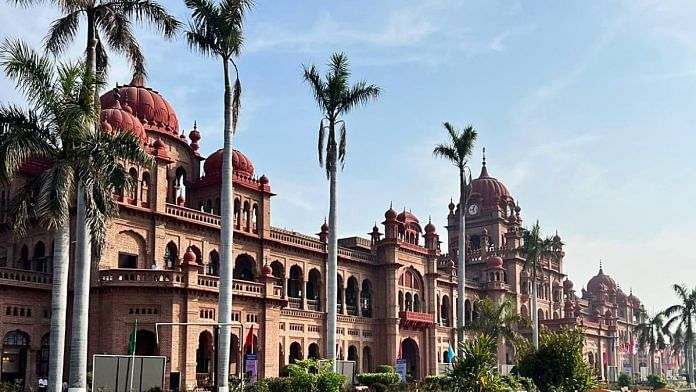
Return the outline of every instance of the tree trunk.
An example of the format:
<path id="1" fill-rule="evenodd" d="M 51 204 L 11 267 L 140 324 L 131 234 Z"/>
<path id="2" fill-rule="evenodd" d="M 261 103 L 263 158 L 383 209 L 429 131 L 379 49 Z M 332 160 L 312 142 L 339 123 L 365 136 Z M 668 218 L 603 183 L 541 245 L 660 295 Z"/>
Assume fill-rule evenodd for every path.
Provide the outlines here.
<path id="1" fill-rule="evenodd" d="M 224 392 L 228 391 L 231 337 L 231 328 L 229 324 L 232 320 L 232 294 L 234 261 L 233 260 L 233 167 L 232 162 L 233 154 L 232 103 L 232 91 L 228 58 L 223 58 L 225 91 L 224 96 L 224 138 L 221 195 L 221 214 L 220 255 L 221 261 L 220 265 L 219 312 L 218 321 L 223 324 L 220 328 L 217 374 L 218 391 Z"/>
<path id="2" fill-rule="evenodd" d="M 693 388 L 695 387 L 694 380 L 694 368 L 693 364 L 694 356 L 693 358 L 694 353 L 694 349 L 691 341 L 690 340 L 687 344 L 687 356 L 688 378 L 689 388 Z"/>
<path id="3" fill-rule="evenodd" d="M 62 392 L 62 387 L 66 323 L 69 258 L 70 234 L 70 224 L 69 220 L 55 230 L 53 265 L 52 300 L 50 332 L 49 363 L 49 369 L 48 392 Z"/>
<path id="4" fill-rule="evenodd" d="M 459 359 L 463 358 L 463 352 L 461 344 L 464 340 L 465 316 L 465 270 L 466 248 L 466 238 L 465 233 L 466 227 L 465 223 L 466 203 L 466 186 L 464 169 L 460 167 L 460 189 L 459 212 L 458 250 L 457 257 L 457 287 L 458 301 L 456 301 L 457 325 L 457 350 Z"/>
<path id="5" fill-rule="evenodd" d="M 333 162 L 332 169 L 329 174 L 330 189 L 329 212 L 328 255 L 327 268 L 327 293 L 328 299 L 327 304 L 328 308 L 327 329 L 327 359 L 333 360 L 332 371 L 336 370 L 335 362 L 336 358 L 336 333 L 337 311 L 337 210 L 337 180 L 336 162 Z M 333 135 L 334 129 L 334 120 L 332 119 L 329 125 L 331 134 Z M 327 154 L 328 159 L 336 159 L 338 155 L 334 154 Z M 328 148 L 336 150 L 335 143 Z M 329 140 L 335 140 L 335 138 L 329 138 Z M 342 306 L 346 306 L 345 300 Z"/>
<path id="6" fill-rule="evenodd" d="M 532 303 L 531 307 L 532 325 L 533 343 L 535 348 L 538 349 L 539 345 L 539 323 L 537 309 L 537 282 L 536 263 L 536 259 L 533 264 L 532 281 Z"/>
<path id="7" fill-rule="evenodd" d="M 89 295 L 90 291 L 91 256 L 91 244 L 90 233 L 87 227 L 86 218 L 86 209 L 84 189 L 76 173 L 78 180 L 76 208 L 76 233 L 73 305 L 69 382 L 69 392 L 83 392 L 87 391 L 86 377 L 88 358 Z M 86 66 L 94 77 L 96 74 L 96 47 L 97 41 L 94 37 L 94 24 L 92 18 L 88 16 L 88 45 Z M 92 92 L 96 98 L 97 92 Z M 92 128 L 97 126 L 93 123 Z"/>

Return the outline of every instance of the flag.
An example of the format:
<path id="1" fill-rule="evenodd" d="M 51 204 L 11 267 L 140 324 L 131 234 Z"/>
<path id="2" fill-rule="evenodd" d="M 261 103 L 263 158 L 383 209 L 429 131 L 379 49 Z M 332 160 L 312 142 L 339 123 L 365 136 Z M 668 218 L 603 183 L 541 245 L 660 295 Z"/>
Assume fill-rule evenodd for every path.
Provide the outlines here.
<path id="1" fill-rule="evenodd" d="M 402 343 L 400 340 L 399 344 L 399 348 L 397 356 L 397 360 L 402 359 Z"/>
<path id="2" fill-rule="evenodd" d="M 609 361 L 609 356 L 607 352 L 603 352 L 603 364 L 607 365 Z"/>
<path id="3" fill-rule="evenodd" d="M 138 323 L 136 318 L 135 322 L 129 341 L 128 351 L 128 355 L 135 355 L 136 349 L 137 331 L 137 327 Z"/>
<path id="4" fill-rule="evenodd" d="M 448 350 L 447 355 L 449 364 L 450 363 L 452 363 L 455 357 L 455 353 L 450 343 L 448 343 Z"/>
<path id="5" fill-rule="evenodd" d="M 634 340 L 631 338 L 630 340 L 628 349 L 629 355 L 634 355 L 635 345 Z"/>
<path id="6" fill-rule="evenodd" d="M 253 354 L 253 345 L 254 337 L 253 332 L 254 330 L 253 323 L 246 337 L 245 342 L 243 347 L 243 351 L 246 353 L 248 347 L 252 348 L 251 349 L 251 353 Z"/>

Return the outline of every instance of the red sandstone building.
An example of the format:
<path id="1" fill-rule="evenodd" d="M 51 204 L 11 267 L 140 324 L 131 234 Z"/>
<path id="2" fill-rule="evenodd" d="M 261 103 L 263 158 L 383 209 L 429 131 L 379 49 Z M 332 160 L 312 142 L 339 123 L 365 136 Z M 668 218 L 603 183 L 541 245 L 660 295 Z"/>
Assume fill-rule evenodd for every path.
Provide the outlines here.
<path id="1" fill-rule="evenodd" d="M 394 364 L 400 345 L 410 373 L 417 379 L 437 372 L 455 335 L 457 301 L 465 300 L 465 320 L 477 317 L 476 298 L 512 296 L 521 315 L 536 311 L 542 323 L 550 326 L 583 325 L 587 332 L 587 358 L 603 376 L 609 367 L 635 362 L 622 349 L 629 341 L 641 303 L 634 295 L 626 296 L 602 269 L 577 298 L 572 282 L 565 280 L 562 249 L 544 263 L 540 280 L 538 309 L 530 310 L 531 283 L 521 252 L 521 210 L 503 183 L 490 176 L 484 163 L 479 177 L 473 181 L 473 192 L 467 210 L 467 260 L 466 299 L 457 298 L 455 266 L 451 256 L 457 248 L 457 206 L 449 204 L 446 227 L 449 250 L 440 249 L 440 237 L 432 221 L 424 225 L 411 211 L 387 209 L 381 226 L 373 227 L 367 238 L 352 237 L 339 240 L 338 339 L 342 358 L 356 361 L 357 372 L 372 372 L 377 364 Z M 186 137 L 170 104 L 158 93 L 136 80 L 102 96 L 102 126 L 124 129 L 138 134 L 157 161 L 150 170 L 134 167 L 129 171 L 138 185 L 132 193 L 118 195 L 121 216 L 110 224 L 104 255 L 92 265 L 89 354 L 126 354 L 133 325 L 138 320 L 137 354 L 167 356 L 167 382 L 188 389 L 214 377 L 213 327 L 206 326 L 173 327 L 159 330 L 159 346 L 155 341 L 155 322 L 210 323 L 217 321 L 219 216 L 222 149 L 205 158 L 198 153 L 201 134 L 195 127 Z M 326 270 L 328 226 L 322 224 L 317 235 L 306 235 L 280 229 L 271 224 L 273 195 L 270 178 L 256 175 L 252 161 L 240 152 L 234 151 L 234 320 L 255 328 L 255 352 L 260 356 L 261 375 L 277 376 L 283 365 L 300 358 L 323 357 L 326 350 Z M 52 235 L 37 228 L 24 238 L 13 238 L 5 223 L 7 201 L 25 179 L 41 172 L 47 162 L 34 161 L 24 166 L 20 176 L 10 184 L 0 185 L 0 333 L 2 340 L 2 380 L 25 379 L 30 386 L 47 373 L 50 310 Z M 239 330 L 233 338 L 232 373 L 241 362 Z M 498 348 L 502 366 L 513 363 L 513 349 L 508 343 Z"/>

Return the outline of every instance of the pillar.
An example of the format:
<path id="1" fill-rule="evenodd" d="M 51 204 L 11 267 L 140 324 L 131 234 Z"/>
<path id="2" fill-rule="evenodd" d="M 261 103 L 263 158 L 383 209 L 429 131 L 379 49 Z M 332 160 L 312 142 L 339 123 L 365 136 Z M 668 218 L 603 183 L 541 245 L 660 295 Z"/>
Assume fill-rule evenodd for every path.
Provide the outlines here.
<path id="1" fill-rule="evenodd" d="M 346 293 L 346 288 L 347 282 L 348 281 L 344 282 L 344 286 L 341 288 L 340 293 L 342 301 L 342 306 L 340 314 L 345 315 L 347 314 Z"/>

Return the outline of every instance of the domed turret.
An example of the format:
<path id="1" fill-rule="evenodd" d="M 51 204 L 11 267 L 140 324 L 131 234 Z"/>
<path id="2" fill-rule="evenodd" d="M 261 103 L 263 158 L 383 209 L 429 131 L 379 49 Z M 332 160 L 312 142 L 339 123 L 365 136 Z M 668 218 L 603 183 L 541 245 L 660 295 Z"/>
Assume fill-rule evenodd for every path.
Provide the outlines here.
<path id="1" fill-rule="evenodd" d="M 196 256 L 194 252 L 192 250 L 190 246 L 185 253 L 183 257 L 183 263 L 186 264 L 196 264 Z"/>
<path id="2" fill-rule="evenodd" d="M 200 141 L 201 137 L 201 133 L 197 129 L 197 124 L 194 120 L 194 125 L 193 130 L 189 133 L 189 137 L 191 141 L 190 145 L 192 149 L 196 155 L 199 155 L 198 151 L 200 146 L 198 142 Z"/>
<path id="3" fill-rule="evenodd" d="M 265 264 L 262 269 L 262 272 L 263 276 L 270 277 L 272 277 L 273 276 L 273 272 L 271 267 L 267 264 Z"/>
<path id="4" fill-rule="evenodd" d="M 427 225 L 425 226 L 424 230 L 426 234 L 435 234 L 436 232 L 436 228 L 435 226 L 429 218 L 429 221 Z"/>
<path id="5" fill-rule="evenodd" d="M 254 167 L 252 162 L 244 154 L 237 150 L 233 150 L 233 170 L 236 175 L 252 178 L 254 174 Z M 220 177 L 222 174 L 222 166 L 224 154 L 224 149 L 219 149 L 213 153 L 205 160 L 204 169 L 206 177 Z"/>
<path id="6" fill-rule="evenodd" d="M 481 172 L 478 178 L 472 180 L 471 187 L 470 204 L 474 203 L 478 205 L 481 210 L 494 210 L 498 208 L 502 205 L 510 204 L 513 200 L 508 190 L 504 184 L 495 178 L 490 176 L 487 169 L 485 157 L 485 148 Z"/>
<path id="7" fill-rule="evenodd" d="M 563 288 L 565 292 L 569 292 L 573 291 L 574 285 L 572 281 L 568 279 L 567 278 L 564 282 L 563 280 Z"/>
<path id="8" fill-rule="evenodd" d="M 128 106 L 134 116 L 140 120 L 145 130 L 159 132 L 176 137 L 179 137 L 179 126 L 177 117 L 175 111 L 168 101 L 155 91 L 145 86 L 143 77 L 135 76 L 128 85 L 118 86 L 120 103 L 122 107 Z M 113 94 L 107 93 L 100 98 L 101 108 L 115 108 L 116 100 Z"/>
<path id="9" fill-rule="evenodd" d="M 487 258 L 487 268 L 490 269 L 503 269 L 503 264 L 504 262 L 502 258 L 498 256 L 492 255 Z"/>
<path id="10" fill-rule="evenodd" d="M 389 221 L 396 220 L 397 216 L 397 214 L 395 210 L 393 209 L 391 203 L 390 206 L 388 210 L 386 211 L 384 215 L 386 220 Z"/>
<path id="11" fill-rule="evenodd" d="M 630 293 L 630 294 L 627 299 L 628 299 L 628 301 L 636 307 L 640 306 L 641 302 L 640 299 L 633 294 L 632 289 Z"/>
<path id="12" fill-rule="evenodd" d="M 147 135 L 143 126 L 139 119 L 134 116 L 130 111 L 123 109 L 118 100 L 119 98 L 119 92 L 115 88 L 113 94 L 115 102 L 113 106 L 108 108 L 102 109 L 100 113 L 100 122 L 103 129 L 108 132 L 116 131 L 129 132 L 135 134 L 142 142 L 146 143 L 148 139 Z"/>

